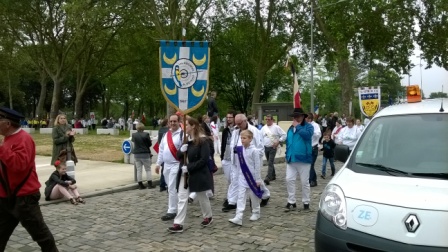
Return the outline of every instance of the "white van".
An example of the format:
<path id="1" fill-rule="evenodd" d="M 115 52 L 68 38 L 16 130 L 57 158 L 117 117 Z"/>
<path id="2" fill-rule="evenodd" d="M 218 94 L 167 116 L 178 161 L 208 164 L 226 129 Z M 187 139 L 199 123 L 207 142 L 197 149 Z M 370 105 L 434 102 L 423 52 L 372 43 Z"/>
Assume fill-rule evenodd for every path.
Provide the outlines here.
<path id="1" fill-rule="evenodd" d="M 359 139 L 351 154 L 344 146 L 338 146 L 335 151 L 335 159 L 346 163 L 324 189 L 320 200 L 315 232 L 315 252 L 352 251 L 383 251 L 448 252 L 448 113 L 443 106 L 447 106 L 448 99 L 436 99 L 390 106 L 380 111 L 372 120 Z"/>

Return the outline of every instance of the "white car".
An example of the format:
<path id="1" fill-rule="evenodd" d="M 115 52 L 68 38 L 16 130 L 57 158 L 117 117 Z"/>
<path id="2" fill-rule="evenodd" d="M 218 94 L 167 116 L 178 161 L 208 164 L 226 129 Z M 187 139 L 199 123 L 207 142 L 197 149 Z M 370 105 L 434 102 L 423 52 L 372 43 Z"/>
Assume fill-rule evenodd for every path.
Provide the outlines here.
<path id="1" fill-rule="evenodd" d="M 448 99 L 435 99 L 418 102 L 394 105 L 381 110 L 372 120 L 364 131 L 351 153 L 343 146 L 338 146 L 335 151 L 335 158 L 346 163 L 324 189 L 320 200 L 315 233 L 315 252 L 330 251 L 421 251 L 425 252 L 448 251 L 448 112 L 444 109 L 448 104 Z"/>

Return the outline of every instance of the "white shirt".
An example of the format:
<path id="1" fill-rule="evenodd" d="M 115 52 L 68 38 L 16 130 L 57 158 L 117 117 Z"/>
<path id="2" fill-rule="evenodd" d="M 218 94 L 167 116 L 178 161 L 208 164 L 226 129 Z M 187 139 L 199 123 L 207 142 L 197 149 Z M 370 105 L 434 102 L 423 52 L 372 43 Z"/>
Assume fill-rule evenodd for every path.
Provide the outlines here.
<path id="1" fill-rule="evenodd" d="M 168 145 L 167 134 L 165 134 L 162 139 L 159 146 L 159 151 L 158 155 L 157 164 L 160 165 L 163 163 L 170 164 L 179 163 L 179 162 L 172 154 L 170 150 Z M 182 130 L 179 126 L 179 129 L 174 132 L 172 132 L 172 137 L 174 145 L 175 146 L 177 150 L 179 150 L 182 144 L 181 136 L 180 135 L 182 131 Z"/>
<path id="2" fill-rule="evenodd" d="M 340 144 L 338 136 L 342 130 L 342 126 L 338 127 L 334 127 L 334 128 L 331 135 L 331 139 L 333 139 L 334 140 L 336 144 Z M 338 129 L 340 129 L 339 131 L 338 133 Z M 336 133 L 337 131 L 337 135 Z"/>
<path id="3" fill-rule="evenodd" d="M 359 126 L 357 125 L 354 126 L 355 128 L 356 126 L 361 133 L 364 129 L 365 128 L 364 125 L 360 124 Z"/>
<path id="4" fill-rule="evenodd" d="M 354 127 L 350 128 L 347 126 L 343 128 L 338 135 L 338 138 L 341 143 L 348 146 L 350 150 L 352 150 L 358 139 L 361 134 L 357 127 L 353 126 Z"/>
<path id="5" fill-rule="evenodd" d="M 321 136 L 321 132 L 320 127 L 316 122 L 312 121 L 310 123 L 313 127 L 314 128 L 314 132 L 312 138 L 312 145 L 313 147 L 319 144 L 319 140 Z"/>
<path id="6" fill-rule="evenodd" d="M 253 138 L 251 144 L 253 144 L 255 148 L 259 151 L 260 160 L 260 162 L 264 154 L 264 147 L 261 134 L 259 130 L 247 122 L 248 126 L 247 130 L 250 130 L 253 134 Z M 240 135 L 240 129 L 235 129 L 232 134 L 232 137 L 230 145 L 232 152 L 235 146 L 242 146 Z M 235 153 L 234 155 L 231 155 L 231 159 L 233 165 L 240 161 L 238 161 L 238 158 Z"/>
<path id="7" fill-rule="evenodd" d="M 246 163 L 252 176 L 256 182 L 262 182 L 261 175 L 261 163 L 260 165 L 261 160 L 259 157 L 258 151 L 252 143 L 249 147 L 245 148 L 243 146 L 243 156 Z M 242 169 L 238 169 L 238 182 L 239 186 L 243 186 L 244 187 L 249 188 L 248 184 L 242 172 Z M 239 162 L 239 160 L 236 161 Z"/>
<path id="8" fill-rule="evenodd" d="M 217 140 L 219 139 L 219 127 L 212 121 L 210 124 L 210 126 L 213 136 L 214 139 Z"/>
<path id="9" fill-rule="evenodd" d="M 325 117 L 323 117 L 321 123 L 322 121 L 322 127 L 327 127 L 327 121 Z"/>
<path id="10" fill-rule="evenodd" d="M 278 140 L 280 142 L 282 142 L 286 140 L 286 133 L 279 126 L 274 124 L 270 126 L 269 127 L 267 124 L 262 127 L 261 132 L 263 139 L 263 143 L 265 147 L 272 147 L 274 143 L 275 140 Z"/>

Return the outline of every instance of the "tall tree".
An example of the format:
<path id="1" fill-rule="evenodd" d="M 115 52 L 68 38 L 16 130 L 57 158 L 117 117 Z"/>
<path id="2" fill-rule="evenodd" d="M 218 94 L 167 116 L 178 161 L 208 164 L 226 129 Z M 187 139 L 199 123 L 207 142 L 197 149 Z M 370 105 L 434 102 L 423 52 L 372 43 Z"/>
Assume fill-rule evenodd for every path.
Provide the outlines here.
<path id="1" fill-rule="evenodd" d="M 315 28 L 313 32 L 314 38 L 314 59 L 319 60 L 324 58 L 328 65 L 337 67 L 341 84 L 342 100 L 342 113 L 349 114 L 349 104 L 353 96 L 353 83 L 354 77 L 351 73 L 350 58 L 363 59 L 367 57 L 371 60 L 375 59 L 380 60 L 399 72 L 406 72 L 409 68 L 409 58 L 414 49 L 413 37 L 415 33 L 414 22 L 417 12 L 416 2 L 412 0 L 388 1 L 375 0 L 369 1 L 347 1 L 325 0 L 318 1 L 310 0 L 302 4 L 303 17 L 309 17 L 313 6 L 312 19 L 308 18 L 308 22 L 312 20 Z M 311 37 L 307 35 L 301 42 L 303 55 L 310 55 L 311 47 Z M 308 24 L 303 30 L 306 34 L 312 34 Z M 306 61 L 311 57 L 305 57 Z"/>

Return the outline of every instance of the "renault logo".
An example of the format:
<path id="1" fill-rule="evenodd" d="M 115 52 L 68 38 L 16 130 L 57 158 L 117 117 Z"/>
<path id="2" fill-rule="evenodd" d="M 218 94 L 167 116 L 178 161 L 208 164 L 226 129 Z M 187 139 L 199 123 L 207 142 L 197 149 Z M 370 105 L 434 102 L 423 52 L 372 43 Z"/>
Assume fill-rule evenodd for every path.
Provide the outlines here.
<path id="1" fill-rule="evenodd" d="M 406 218 L 405 223 L 405 225 L 408 231 L 408 232 L 415 233 L 418 228 L 420 225 L 419 221 L 416 215 L 412 214 L 411 214 Z"/>

